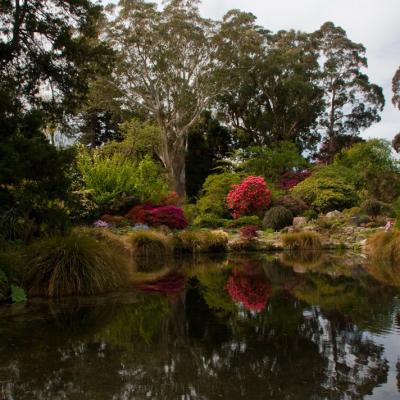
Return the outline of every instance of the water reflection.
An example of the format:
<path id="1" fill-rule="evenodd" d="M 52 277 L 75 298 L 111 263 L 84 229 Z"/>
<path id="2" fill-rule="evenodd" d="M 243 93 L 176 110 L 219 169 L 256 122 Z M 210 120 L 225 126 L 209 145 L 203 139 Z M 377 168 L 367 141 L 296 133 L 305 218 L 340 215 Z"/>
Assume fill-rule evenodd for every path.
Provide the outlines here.
<path id="1" fill-rule="evenodd" d="M 182 270 L 139 286 L 139 291 L 93 299 L 67 300 L 57 304 L 40 301 L 31 304 L 27 312 L 3 315 L 0 324 L 0 399 L 110 399 L 117 400 L 150 398 L 155 399 L 362 399 L 399 373 L 400 367 L 389 363 L 384 344 L 386 338 L 396 335 L 400 310 L 396 288 L 384 285 L 360 269 L 359 261 L 353 266 L 347 257 L 324 255 L 326 265 L 314 255 L 295 258 L 291 255 L 280 256 L 236 257 L 220 260 L 188 260 L 180 262 Z"/>

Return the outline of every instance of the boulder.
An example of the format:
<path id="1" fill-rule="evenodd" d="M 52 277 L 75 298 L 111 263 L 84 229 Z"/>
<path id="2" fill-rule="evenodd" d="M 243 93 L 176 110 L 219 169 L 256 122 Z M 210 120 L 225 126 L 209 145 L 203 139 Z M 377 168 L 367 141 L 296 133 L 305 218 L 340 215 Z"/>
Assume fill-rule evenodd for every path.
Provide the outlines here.
<path id="1" fill-rule="evenodd" d="M 336 210 L 329 212 L 324 216 L 328 219 L 339 219 L 344 216 L 343 215 L 342 212 L 338 211 L 339 210 Z"/>
<path id="2" fill-rule="evenodd" d="M 293 220 L 293 227 L 296 227 L 294 228 L 305 226 L 307 224 L 308 220 L 306 217 L 295 217 Z"/>

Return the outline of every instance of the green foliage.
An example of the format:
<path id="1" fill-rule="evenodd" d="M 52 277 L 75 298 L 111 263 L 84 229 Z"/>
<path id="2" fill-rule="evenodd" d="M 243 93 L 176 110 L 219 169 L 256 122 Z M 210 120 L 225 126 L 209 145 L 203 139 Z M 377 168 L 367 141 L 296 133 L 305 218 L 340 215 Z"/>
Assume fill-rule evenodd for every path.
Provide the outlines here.
<path id="1" fill-rule="evenodd" d="M 106 144 L 102 149 L 102 153 L 109 156 L 115 153 L 119 153 L 124 155 L 127 158 L 135 160 L 140 160 L 148 156 L 152 156 L 157 153 L 157 150 L 160 145 L 161 135 L 159 127 L 149 122 L 142 122 L 136 118 L 133 118 L 121 123 L 119 127 L 123 138 L 121 141 L 113 141 Z"/>
<path id="2" fill-rule="evenodd" d="M 205 231 L 200 230 L 196 231 L 184 231 L 174 234 L 174 250 L 178 253 L 189 253 L 224 252 L 227 250 L 228 238 L 227 234 L 222 231 Z"/>
<path id="3" fill-rule="evenodd" d="M 344 150 L 336 157 L 334 165 L 352 170 L 357 178 L 360 187 L 364 189 L 368 194 L 368 196 L 386 202 L 390 202 L 400 195 L 400 162 L 393 157 L 391 145 L 389 141 L 377 139 L 372 140 L 354 145 L 350 149 Z"/>
<path id="4" fill-rule="evenodd" d="M 316 170 L 313 175 L 301 182 L 291 190 L 292 195 L 301 199 L 308 205 L 315 210 L 319 212 L 326 212 L 334 210 L 342 210 L 356 205 L 358 200 L 358 196 L 352 172 L 349 168 L 334 166 L 327 166 Z"/>
<path id="5" fill-rule="evenodd" d="M 282 241 L 284 249 L 293 250 L 320 250 L 322 247 L 322 239 L 320 235 L 316 232 L 308 231 L 303 231 L 301 232 L 297 232 L 289 233 L 282 235 Z"/>
<path id="6" fill-rule="evenodd" d="M 18 286 L 12 285 L 11 286 L 11 299 L 13 303 L 18 303 L 25 302 L 27 299 L 27 297 L 24 289 Z"/>
<path id="7" fill-rule="evenodd" d="M 197 208 L 201 217 L 207 215 L 211 215 L 218 218 L 230 217 L 230 213 L 226 203 L 226 198 L 231 188 L 235 184 L 239 184 L 243 178 L 243 174 L 239 174 L 226 172 L 221 174 L 215 174 L 208 176 L 205 182 L 199 199 L 197 202 Z"/>
<path id="8" fill-rule="evenodd" d="M 282 206 L 275 206 L 266 212 L 263 221 L 263 227 L 267 229 L 270 228 L 275 231 L 279 231 L 285 227 L 292 225 L 293 221 L 293 215 L 291 211 L 286 208 Z"/>
<path id="9" fill-rule="evenodd" d="M 197 206 L 194 204 L 185 204 L 183 207 L 184 214 L 187 220 L 189 225 L 193 225 L 196 219 L 198 213 Z"/>
<path id="10" fill-rule="evenodd" d="M 253 225 L 260 226 L 261 222 L 260 218 L 256 216 L 244 216 L 233 220 L 215 217 L 211 215 L 200 216 L 196 217 L 194 221 L 194 225 L 204 228 L 221 228 L 234 229 L 243 227 L 249 225 Z"/>
<path id="11" fill-rule="evenodd" d="M 276 141 L 285 140 L 296 143 L 300 151 L 313 148 L 319 139 L 319 135 L 316 129 L 317 118 L 322 109 L 322 93 L 318 83 L 319 68 L 317 51 L 310 43 L 310 36 L 302 32 L 288 31 L 280 31 L 275 35 L 257 25 L 255 15 L 231 9 L 224 17 L 217 37 L 218 49 L 217 56 L 224 67 L 219 76 L 225 87 L 218 99 L 218 105 L 224 116 L 240 133 L 237 138 L 241 146 L 255 145 L 259 146 L 268 145 Z"/>
<path id="12" fill-rule="evenodd" d="M 232 220 L 226 220 L 223 226 L 227 228 L 235 229 L 236 228 L 240 228 L 248 225 L 261 226 L 261 221 L 259 217 L 257 216 L 242 216 L 242 217 Z"/>
<path id="13" fill-rule="evenodd" d="M 148 202 L 158 204 L 168 191 L 165 177 L 160 166 L 153 161 L 147 156 L 138 163 L 126 158 L 120 153 L 115 153 L 108 157 L 103 156 L 100 152 L 95 152 L 92 157 L 85 149 L 81 149 L 78 160 L 77 167 L 86 188 L 94 191 L 93 198 L 98 205 L 105 205 L 110 203 L 116 198 L 126 195 L 133 196 L 142 203 Z"/>
<path id="14" fill-rule="evenodd" d="M 131 266 L 128 259 L 113 242 L 96 238 L 87 232 L 81 231 L 75 231 L 66 236 L 57 236 L 39 241 L 31 245 L 28 251 L 28 272 L 26 280 L 26 285 L 31 295 L 41 295 L 51 297 L 57 297 L 71 295 L 88 295 L 97 294 L 124 287 L 131 281 Z"/>
<path id="15" fill-rule="evenodd" d="M 269 147 L 251 147 L 245 150 L 241 155 L 243 160 L 242 167 L 247 174 L 252 175 L 263 176 L 268 182 L 271 181 L 276 182 L 284 172 L 298 169 L 302 170 L 308 167 L 308 163 L 299 153 L 298 147 L 293 143 L 286 141 L 273 142 Z"/>

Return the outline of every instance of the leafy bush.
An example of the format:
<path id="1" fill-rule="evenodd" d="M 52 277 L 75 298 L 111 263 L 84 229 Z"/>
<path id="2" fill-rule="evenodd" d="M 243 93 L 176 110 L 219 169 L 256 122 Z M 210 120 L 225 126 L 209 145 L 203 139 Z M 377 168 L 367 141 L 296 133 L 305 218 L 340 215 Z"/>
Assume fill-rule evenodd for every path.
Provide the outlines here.
<path id="1" fill-rule="evenodd" d="M 184 231 L 174 235 L 174 250 L 178 253 L 191 253 L 220 252 L 224 252 L 227 250 L 228 238 L 227 234 L 221 231 Z"/>
<path id="2" fill-rule="evenodd" d="M 231 216 L 226 202 L 226 198 L 233 185 L 239 183 L 242 179 L 244 175 L 232 173 L 223 173 L 221 174 L 214 174 L 208 176 L 203 186 L 199 200 L 197 202 L 197 207 L 200 217 L 211 215 L 217 218 L 223 218 Z"/>
<path id="3" fill-rule="evenodd" d="M 243 227 L 247 225 L 254 225 L 261 226 L 261 222 L 258 216 L 246 216 L 238 218 L 233 220 L 214 217 L 210 215 L 206 215 L 204 216 L 200 216 L 196 217 L 194 221 L 194 225 L 199 227 L 206 228 L 221 228 L 234 229 Z"/>
<path id="4" fill-rule="evenodd" d="M 312 176 L 301 182 L 291 190 L 292 195 L 301 199 L 308 205 L 315 210 L 319 212 L 326 212 L 334 210 L 341 210 L 352 207 L 357 204 L 358 198 L 357 190 L 351 176 L 351 172 L 344 168 L 339 168 L 329 166 L 318 169 Z"/>
<path id="5" fill-rule="evenodd" d="M 135 206 L 126 216 L 131 219 L 135 222 L 144 223 L 153 226 L 159 226 L 164 225 L 171 229 L 184 229 L 188 224 L 182 209 L 178 207 L 174 206 L 161 206 L 144 205 L 140 206 Z"/>
<path id="6" fill-rule="evenodd" d="M 165 234 L 161 232 L 147 231 L 139 231 L 130 234 L 127 239 L 127 240 L 131 247 L 133 256 L 136 258 L 144 258 L 151 261 L 158 260 L 164 260 L 167 255 L 172 253 L 172 242 L 170 237 Z"/>
<path id="7" fill-rule="evenodd" d="M 245 150 L 244 154 L 238 156 L 244 159 L 242 166 L 245 172 L 252 175 L 263 176 L 265 179 L 273 181 L 278 181 L 283 174 L 289 171 L 307 168 L 308 163 L 301 155 L 298 148 L 294 143 L 286 141 L 274 142 L 270 146 L 258 147 L 251 147 Z"/>
<path id="8" fill-rule="evenodd" d="M 66 236 L 57 236 L 37 242 L 28 249 L 29 259 L 29 269 L 26 284 L 29 289 L 29 293 L 33 295 L 42 295 L 50 297 L 55 297 L 73 295 L 91 295 L 106 292 L 126 286 L 131 280 L 130 272 L 132 267 L 127 257 L 121 252 L 119 247 L 115 247 L 112 242 L 93 237 L 85 231 L 76 231 Z"/>
<path id="9" fill-rule="evenodd" d="M 227 202 L 228 206 L 232 211 L 233 218 L 239 218 L 240 216 L 251 215 L 257 215 L 268 207 L 270 200 L 271 191 L 267 187 L 266 183 L 263 177 L 250 176 L 246 178 L 239 184 L 233 186 L 227 197 Z"/>
<path id="10" fill-rule="evenodd" d="M 114 153 L 109 157 L 105 157 L 100 153 L 94 153 L 92 158 L 87 151 L 82 150 L 79 154 L 77 166 L 83 182 L 86 189 L 93 190 L 93 197 L 95 202 L 99 205 L 104 205 L 123 195 L 133 196 L 141 202 L 151 202 L 158 203 L 167 194 L 167 183 L 161 167 L 148 157 L 146 157 L 138 163 L 130 159 L 119 153 Z"/>
<path id="11" fill-rule="evenodd" d="M 34 228 L 34 224 L 33 220 L 29 220 L 23 216 L 21 212 L 16 208 L 12 208 L 0 214 L 0 235 L 3 239 L 8 240 L 21 240 L 24 242 L 26 242 L 32 234 Z"/>
<path id="12" fill-rule="evenodd" d="M 274 206 L 282 206 L 286 208 L 292 212 L 293 216 L 298 216 L 304 213 L 304 212 L 308 210 L 308 206 L 307 205 L 304 201 L 299 198 L 294 197 L 290 195 L 285 195 L 275 200 L 273 203 Z"/>
<path id="13" fill-rule="evenodd" d="M 373 139 L 365 142 L 356 144 L 349 149 L 343 150 L 336 158 L 334 164 L 337 166 L 344 167 L 352 171 L 357 177 L 358 185 L 368 193 L 368 197 L 387 202 L 391 202 L 400 195 L 400 162 L 393 156 L 390 141 L 379 139 Z"/>
<path id="14" fill-rule="evenodd" d="M 197 217 L 198 212 L 197 208 L 195 204 L 185 204 L 183 207 L 183 211 L 185 216 L 187 220 L 189 225 L 190 225 L 194 224 Z"/>
<path id="15" fill-rule="evenodd" d="M 284 249 L 293 250 L 318 250 L 322 248 L 322 239 L 320 235 L 316 232 L 302 231 L 304 232 L 298 232 L 290 233 L 282 235 L 282 241 Z"/>
<path id="16" fill-rule="evenodd" d="M 293 221 L 293 215 L 291 211 L 284 207 L 280 206 L 276 206 L 268 210 L 265 215 L 263 220 L 263 224 L 264 228 L 270 228 L 275 231 L 279 231 L 285 227 L 292 225 Z"/>

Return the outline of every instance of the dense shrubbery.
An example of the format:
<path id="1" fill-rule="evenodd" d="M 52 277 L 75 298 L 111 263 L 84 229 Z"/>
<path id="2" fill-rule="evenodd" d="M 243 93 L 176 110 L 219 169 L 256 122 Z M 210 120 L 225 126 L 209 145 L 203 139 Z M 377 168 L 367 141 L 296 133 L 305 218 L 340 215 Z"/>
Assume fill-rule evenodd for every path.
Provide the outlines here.
<path id="1" fill-rule="evenodd" d="M 263 220 L 263 224 L 264 228 L 269 228 L 275 230 L 273 231 L 278 231 L 288 226 L 292 225 L 293 221 L 293 215 L 291 211 L 286 208 L 282 206 L 276 206 L 268 210 L 265 215 Z"/>
<path id="2" fill-rule="evenodd" d="M 238 218 L 242 216 L 251 215 L 260 215 L 269 205 L 271 192 L 267 187 L 266 183 L 263 177 L 249 176 L 243 180 L 240 184 L 234 185 L 227 196 L 227 202 L 228 206 L 232 211 L 233 218 Z"/>
<path id="3" fill-rule="evenodd" d="M 119 197 L 124 195 L 133 196 L 139 202 L 149 202 L 157 204 L 167 195 L 168 191 L 165 177 L 159 165 L 147 157 L 138 162 L 132 160 L 119 153 L 115 153 L 108 157 L 105 156 L 100 153 L 95 153 L 91 156 L 87 151 L 81 149 L 77 165 L 84 187 L 93 191 L 93 197 L 95 202 L 99 205 L 107 205 Z"/>
<path id="4" fill-rule="evenodd" d="M 301 199 L 310 207 L 319 212 L 326 212 L 337 209 L 341 210 L 355 206 L 358 200 L 358 196 L 357 191 L 351 171 L 346 168 L 339 168 L 335 166 L 328 166 L 316 170 L 312 176 L 301 182 L 291 190 L 292 195 Z"/>
<path id="5" fill-rule="evenodd" d="M 195 219 L 194 224 L 199 227 L 206 228 L 216 228 L 221 227 L 229 229 L 235 229 L 240 228 L 247 225 L 254 225 L 261 226 L 261 221 L 259 217 L 255 216 L 246 216 L 231 220 L 227 219 L 219 218 L 214 217 L 210 215 L 206 215 L 204 216 L 199 216 Z"/>

